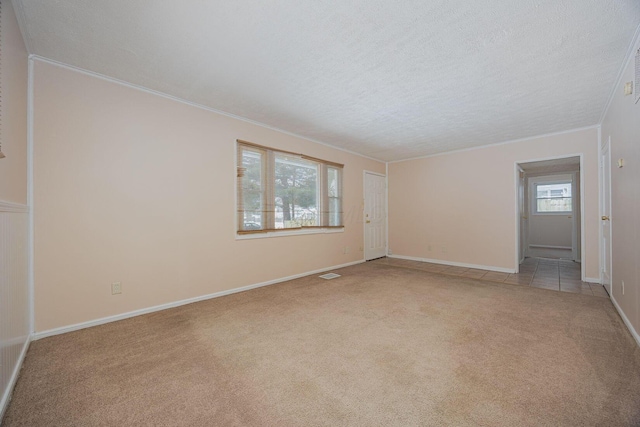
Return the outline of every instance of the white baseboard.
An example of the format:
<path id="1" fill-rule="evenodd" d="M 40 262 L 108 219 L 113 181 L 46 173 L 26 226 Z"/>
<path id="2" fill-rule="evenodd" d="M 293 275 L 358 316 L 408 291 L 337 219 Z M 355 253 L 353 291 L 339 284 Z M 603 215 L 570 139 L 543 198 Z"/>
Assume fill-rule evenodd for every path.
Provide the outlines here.
<path id="1" fill-rule="evenodd" d="M 159 305 L 111 316 L 101 318 L 93 320 L 33 333 L 32 340 L 38 340 L 47 337 L 61 334 L 125 319 L 154 312 L 172 308 L 192 303 L 219 297 L 245 291 L 291 280 L 315 274 L 359 264 L 366 262 L 363 260 L 356 261 L 289 276 L 259 283 L 236 288 L 196 297 Z"/>
<path id="2" fill-rule="evenodd" d="M 515 270 L 513 269 L 491 266 L 480 265 L 472 264 L 441 260 L 399 255 L 391 255 L 390 253 L 389 258 L 395 258 L 409 260 L 432 263 L 445 265 L 478 269 L 500 272 L 507 273 L 515 273 Z"/>
<path id="3" fill-rule="evenodd" d="M 2 399 L 0 402 L 0 423 L 4 416 L 5 412 L 8 407 L 12 393 L 16 383 L 32 338 L 31 334 L 27 338 L 24 344 L 18 359 L 11 376 L 10 380 L 7 385 L 2 395 Z"/>
<path id="4" fill-rule="evenodd" d="M 600 284 L 600 278 L 596 278 L 586 277 L 582 279 L 582 281 L 590 283 L 595 283 Z"/>
<path id="5" fill-rule="evenodd" d="M 613 303 L 613 304 L 616 309 L 633 337 L 638 345 L 639 347 L 640 345 L 640 336 L 631 323 L 613 296 L 611 294 L 610 298 Z"/>
<path id="6" fill-rule="evenodd" d="M 572 247 L 562 246 L 543 245 L 531 244 L 530 243 L 529 248 L 538 248 L 549 249 L 568 250 L 572 250 Z"/>
<path id="7" fill-rule="evenodd" d="M 568 260 L 573 259 L 573 251 L 569 248 L 564 249 L 562 248 L 558 248 L 537 246 L 530 245 L 527 250 L 527 254 L 529 257 L 546 258 Z"/>

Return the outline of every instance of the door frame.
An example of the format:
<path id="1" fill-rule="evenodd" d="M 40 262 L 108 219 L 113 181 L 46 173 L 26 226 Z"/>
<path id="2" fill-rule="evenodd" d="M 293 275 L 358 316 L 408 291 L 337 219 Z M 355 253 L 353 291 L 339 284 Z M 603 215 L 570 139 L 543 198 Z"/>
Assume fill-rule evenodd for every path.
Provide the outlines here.
<path id="1" fill-rule="evenodd" d="M 385 170 L 387 173 L 385 174 L 367 170 L 363 170 L 363 194 L 361 216 L 362 217 L 363 237 L 362 245 L 363 259 L 366 263 L 366 254 L 366 221 L 364 215 L 364 211 L 366 204 L 366 175 L 369 174 L 385 178 L 385 200 L 383 205 L 385 210 L 385 256 L 390 256 L 388 235 L 389 231 L 388 223 L 388 163 Z"/>
<path id="2" fill-rule="evenodd" d="M 525 163 L 564 159 L 574 157 L 579 157 L 580 163 L 580 168 L 579 172 L 580 180 L 580 252 L 581 274 L 581 280 L 585 281 L 585 227 L 584 204 L 584 158 L 583 153 L 575 153 L 573 154 L 566 154 L 541 158 L 519 160 L 514 162 L 514 177 L 515 211 L 515 241 L 514 254 L 515 272 L 519 273 L 519 250 L 521 242 L 520 229 L 520 219 L 521 213 L 519 207 L 519 176 L 520 164 Z"/>
<path id="3" fill-rule="evenodd" d="M 518 243 L 517 248 L 518 254 L 517 258 L 518 266 L 525 258 L 527 253 L 528 241 L 528 233 L 523 233 L 524 228 L 522 225 L 523 216 L 527 216 L 528 220 L 528 206 L 529 204 L 527 198 L 527 180 L 525 172 L 517 163 L 516 166 L 516 172 L 517 176 L 516 189 L 517 219 L 518 217 L 517 226 L 517 241 Z M 520 209 L 520 208 L 524 209 L 524 214 Z M 522 179 L 522 186 L 520 185 Z"/>
<path id="4" fill-rule="evenodd" d="M 576 212 L 575 209 L 572 214 L 573 218 L 572 225 L 572 261 L 578 261 L 581 257 L 581 244 L 577 240 L 579 231 L 580 233 L 580 238 L 582 234 L 578 227 L 577 215 L 579 215 L 580 221 L 583 213 L 581 207 L 580 210 Z M 579 189 L 581 189 L 583 184 L 580 180 L 577 172 L 572 172 L 572 194 L 577 194 L 581 191 L 576 192 L 576 186 L 579 185 Z M 581 197 L 580 197 L 582 202 L 582 195 Z M 580 254 L 580 257 L 577 256 Z"/>

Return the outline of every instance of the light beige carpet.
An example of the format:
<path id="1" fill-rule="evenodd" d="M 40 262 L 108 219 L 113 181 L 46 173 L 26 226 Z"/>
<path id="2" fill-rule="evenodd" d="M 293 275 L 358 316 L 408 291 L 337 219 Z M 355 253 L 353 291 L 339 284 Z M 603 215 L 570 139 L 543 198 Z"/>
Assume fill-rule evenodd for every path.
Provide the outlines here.
<path id="1" fill-rule="evenodd" d="M 327 281 L 314 276 L 36 341 L 31 345 L 3 426 L 234 426 L 476 426 L 611 426 L 640 424 L 640 351 L 608 299 L 447 276 L 372 262 L 339 270 L 343 277 Z"/>

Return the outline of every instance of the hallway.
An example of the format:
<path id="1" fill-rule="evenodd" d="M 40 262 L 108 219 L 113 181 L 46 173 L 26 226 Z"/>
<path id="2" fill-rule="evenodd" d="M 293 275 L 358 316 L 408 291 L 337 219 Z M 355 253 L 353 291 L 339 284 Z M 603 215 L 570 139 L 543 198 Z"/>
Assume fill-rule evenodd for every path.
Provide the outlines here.
<path id="1" fill-rule="evenodd" d="M 521 277 L 524 284 L 534 287 L 560 291 L 587 294 L 592 294 L 596 296 L 609 297 L 602 285 L 595 283 L 590 283 L 581 281 L 581 277 L 580 264 L 569 260 L 541 258 L 526 258 L 520 265 L 520 273 L 511 275 L 513 277 Z"/>

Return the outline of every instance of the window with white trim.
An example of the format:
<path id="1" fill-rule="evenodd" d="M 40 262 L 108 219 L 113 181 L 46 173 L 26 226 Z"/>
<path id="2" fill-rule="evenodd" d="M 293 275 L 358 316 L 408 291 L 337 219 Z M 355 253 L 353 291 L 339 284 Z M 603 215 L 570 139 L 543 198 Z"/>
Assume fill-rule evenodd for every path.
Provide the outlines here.
<path id="1" fill-rule="evenodd" d="M 556 182 L 534 183 L 534 190 L 535 202 L 534 207 L 536 214 L 555 213 L 572 213 L 572 184 L 569 180 L 568 182 Z"/>
<path id="2" fill-rule="evenodd" d="M 304 229 L 342 228 L 342 177 L 343 165 L 295 153 L 274 149 L 240 140 L 237 140 L 237 203 L 238 219 L 237 234 L 246 234 Z"/>

